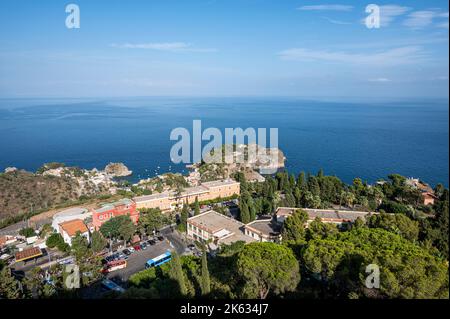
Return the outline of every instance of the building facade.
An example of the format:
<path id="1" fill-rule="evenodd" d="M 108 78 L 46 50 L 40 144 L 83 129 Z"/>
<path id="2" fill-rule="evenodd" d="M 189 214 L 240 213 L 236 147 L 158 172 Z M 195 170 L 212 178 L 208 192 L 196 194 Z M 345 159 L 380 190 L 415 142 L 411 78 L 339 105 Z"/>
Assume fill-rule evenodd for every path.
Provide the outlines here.
<path id="1" fill-rule="evenodd" d="M 245 225 L 244 230 L 244 234 L 260 242 L 272 242 L 277 243 L 281 242 L 281 225 L 274 220 L 270 219 L 265 220 L 256 220 L 250 223 Z"/>
<path id="2" fill-rule="evenodd" d="M 379 213 L 374 212 L 356 211 L 341 210 L 323 209 L 293 208 L 295 207 L 279 207 L 275 213 L 276 221 L 281 224 L 298 209 L 304 210 L 308 215 L 307 225 L 313 221 L 318 218 L 324 223 L 334 224 L 340 227 L 345 227 L 350 224 L 354 222 L 359 218 L 364 220 L 371 215 Z"/>
<path id="3" fill-rule="evenodd" d="M 129 199 L 123 199 L 116 202 L 106 204 L 97 209 L 92 210 L 92 224 L 94 229 L 98 230 L 101 226 L 104 223 L 113 217 L 125 215 L 129 215 L 134 224 L 137 224 L 139 217 L 139 211 L 137 210 L 137 206 L 135 202 Z"/>
<path id="4" fill-rule="evenodd" d="M 138 209 L 143 208 L 158 208 L 164 211 L 172 210 L 184 203 L 193 204 L 197 198 L 199 202 L 221 198 L 225 198 L 240 194 L 240 183 L 230 179 L 226 180 L 222 180 L 202 183 L 201 185 L 186 188 L 182 192 L 178 194 L 172 191 L 168 191 L 151 195 L 141 196 L 133 198 L 136 203 Z"/>
<path id="5" fill-rule="evenodd" d="M 89 231 L 83 220 L 79 219 L 74 219 L 76 220 L 70 220 L 59 224 L 59 232 L 62 236 L 65 242 L 71 246 L 72 244 L 72 238 L 75 237 L 78 232 L 87 239 L 89 243 L 90 239 Z"/>
<path id="6" fill-rule="evenodd" d="M 73 207 L 75 208 L 70 208 L 59 212 L 54 215 L 53 218 L 52 223 L 52 227 L 55 231 L 59 232 L 59 225 L 64 222 L 79 219 L 85 221 L 92 218 L 92 212 L 89 212 L 89 210 L 85 208 L 79 207 Z"/>
<path id="7" fill-rule="evenodd" d="M 189 238 L 204 242 L 210 241 L 216 245 L 221 243 L 228 244 L 238 241 L 251 242 L 256 240 L 247 236 L 244 234 L 244 224 L 234 219 L 221 214 L 215 211 L 211 210 L 187 219 L 187 234 Z"/>

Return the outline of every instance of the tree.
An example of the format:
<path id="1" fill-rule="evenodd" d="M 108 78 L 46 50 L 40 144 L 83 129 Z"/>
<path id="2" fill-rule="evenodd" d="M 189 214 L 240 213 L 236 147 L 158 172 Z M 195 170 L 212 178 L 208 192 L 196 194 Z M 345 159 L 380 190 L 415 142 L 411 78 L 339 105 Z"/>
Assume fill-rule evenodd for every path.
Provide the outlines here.
<path id="1" fill-rule="evenodd" d="M 85 236 L 84 236 L 78 231 L 74 237 L 71 242 L 71 250 L 72 252 L 75 256 L 78 262 L 82 261 L 84 258 L 88 257 L 89 252 L 88 246 L 89 244 Z"/>
<path id="2" fill-rule="evenodd" d="M 238 255 L 236 265 L 238 274 L 245 282 L 244 292 L 245 297 L 265 299 L 269 293 L 276 295 L 295 290 L 300 280 L 299 265 L 291 249 L 285 246 L 269 242 L 261 242 L 247 244 Z"/>
<path id="3" fill-rule="evenodd" d="M 44 238 L 48 236 L 48 235 L 53 233 L 53 229 L 51 225 L 52 224 L 44 224 L 41 229 L 39 236 L 42 238 Z"/>
<path id="4" fill-rule="evenodd" d="M 26 228 L 22 228 L 19 232 L 19 234 L 27 238 L 31 237 L 36 235 L 35 230 L 32 228 L 28 227 Z"/>
<path id="5" fill-rule="evenodd" d="M 297 179 L 297 188 L 298 186 L 301 190 L 302 189 L 306 186 L 305 183 L 305 173 L 302 171 L 299 175 Z"/>
<path id="6" fill-rule="evenodd" d="M 194 206 L 194 216 L 199 215 L 200 213 L 200 207 L 198 199 L 198 198 L 196 195 Z"/>
<path id="7" fill-rule="evenodd" d="M 46 241 L 46 243 L 47 247 L 51 248 L 55 248 L 55 247 L 59 250 L 63 252 L 65 252 L 69 249 L 69 245 L 66 243 L 64 241 L 63 237 L 58 233 L 54 233 L 48 237 Z"/>
<path id="8" fill-rule="evenodd" d="M 201 265 L 201 289 L 202 295 L 207 295 L 210 293 L 211 289 L 210 277 L 208 269 L 207 261 L 207 257 L 206 250 L 203 250 Z"/>
<path id="9" fill-rule="evenodd" d="M 308 219 L 308 215 L 305 210 L 300 209 L 296 209 L 294 213 L 285 220 L 282 231 L 282 236 L 283 240 L 298 242 L 302 242 L 305 238 L 305 226 Z"/>
<path id="10" fill-rule="evenodd" d="M 136 232 L 136 228 L 131 219 L 129 216 L 123 216 L 127 218 L 122 218 L 121 221 L 119 229 L 119 233 L 122 239 L 126 242 L 130 240 L 135 233 Z M 118 216 L 121 217 L 122 217 L 122 216 Z"/>
<path id="11" fill-rule="evenodd" d="M 179 291 L 182 296 L 186 296 L 187 294 L 187 289 L 184 274 L 182 268 L 180 259 L 177 253 L 172 251 L 171 269 L 170 273 L 173 280 L 177 282 L 179 287 Z"/>
<path id="12" fill-rule="evenodd" d="M 136 230 L 136 228 L 131 219 L 128 215 L 122 215 L 120 216 L 113 217 L 107 221 L 100 227 L 100 231 L 104 237 L 117 239 L 120 238 L 125 241 L 129 241 L 132 237 Z"/>
<path id="13" fill-rule="evenodd" d="M 448 238 L 449 230 L 449 193 L 446 188 L 442 193 L 438 201 L 434 204 L 435 215 L 434 217 L 428 218 L 422 222 L 420 238 L 430 243 L 439 250 L 440 254 L 447 259 L 449 258 L 449 242 Z"/>
<path id="14" fill-rule="evenodd" d="M 149 234 L 157 230 L 166 225 L 169 225 L 171 222 L 170 218 L 163 214 L 159 208 L 152 208 L 148 209 L 142 209 L 140 212 L 140 216 L 138 226 L 140 230 Z"/>
<path id="15" fill-rule="evenodd" d="M 250 214 L 249 209 L 247 205 L 248 204 L 244 202 L 239 206 L 241 206 L 240 211 L 240 219 L 242 223 L 246 224 L 250 222 Z"/>
<path id="16" fill-rule="evenodd" d="M 333 224 L 323 223 L 319 217 L 316 217 L 316 219 L 310 223 L 307 229 L 306 234 L 306 238 L 308 241 L 312 239 L 325 238 L 334 235 L 338 233 L 338 228 Z"/>
<path id="17" fill-rule="evenodd" d="M 91 242 L 91 248 L 94 253 L 98 253 L 102 251 L 107 245 L 107 241 L 99 231 L 95 231 L 92 233 Z"/>
<path id="18" fill-rule="evenodd" d="M 366 269 L 367 265 L 374 264 L 378 265 L 380 270 L 380 288 L 377 292 L 381 297 L 396 298 L 448 298 L 448 267 L 444 261 L 434 256 L 424 248 L 395 234 L 382 229 L 363 227 L 340 233 L 334 238 L 311 240 L 303 252 L 302 260 L 304 260 L 306 269 L 316 278 L 322 279 L 324 285 L 334 289 L 330 292 L 333 297 L 341 295 L 346 296 L 351 292 L 359 291 L 362 295 L 369 293 L 365 287 Z"/>
<path id="19" fill-rule="evenodd" d="M 183 206 L 180 216 L 180 222 L 178 226 L 178 228 L 180 232 L 186 232 L 187 228 L 187 220 L 189 216 L 189 209 L 187 204 L 185 203 Z"/>
<path id="20" fill-rule="evenodd" d="M 0 300 L 1 298 L 10 299 L 17 299 L 21 298 L 22 295 L 21 290 L 19 285 L 19 281 L 15 279 L 11 272 L 11 271 L 8 267 L 4 267 L 0 272 Z"/>
<path id="21" fill-rule="evenodd" d="M 383 214 L 372 215 L 368 220 L 367 225 L 371 228 L 381 228 L 386 230 L 400 235 L 406 239 L 413 241 L 418 240 L 419 232 L 419 223 L 411 219 L 405 215 L 401 214 L 390 215 L 381 213 Z"/>

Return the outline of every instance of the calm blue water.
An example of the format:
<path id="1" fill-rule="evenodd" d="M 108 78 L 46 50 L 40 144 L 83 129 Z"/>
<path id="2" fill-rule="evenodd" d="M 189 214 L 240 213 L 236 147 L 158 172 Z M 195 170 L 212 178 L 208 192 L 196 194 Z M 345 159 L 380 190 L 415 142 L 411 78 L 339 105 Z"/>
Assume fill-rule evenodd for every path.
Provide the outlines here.
<path id="1" fill-rule="evenodd" d="M 287 168 L 292 172 L 307 171 L 316 172 L 322 167 L 328 175 L 336 175 L 346 182 L 351 182 L 356 175 L 371 183 L 393 172 L 418 177 L 434 185 L 439 182 L 448 185 L 449 173 L 449 158 L 448 101 L 428 101 L 380 103 L 343 103 L 305 101 L 292 99 L 232 98 L 136 98 L 132 99 L 89 100 L 0 100 L 0 169 L 11 166 L 34 171 L 45 162 L 57 161 L 86 168 L 102 168 L 109 162 L 123 162 L 135 172 L 134 179 L 152 176 L 159 172 L 171 171 L 184 172 L 184 165 L 174 166 L 170 161 L 170 149 L 174 142 L 169 140 L 170 131 L 176 127 L 185 127 L 192 130 L 192 119 L 201 119 L 203 128 L 216 127 L 222 130 L 227 127 L 279 128 L 279 145 L 287 157 Z"/>

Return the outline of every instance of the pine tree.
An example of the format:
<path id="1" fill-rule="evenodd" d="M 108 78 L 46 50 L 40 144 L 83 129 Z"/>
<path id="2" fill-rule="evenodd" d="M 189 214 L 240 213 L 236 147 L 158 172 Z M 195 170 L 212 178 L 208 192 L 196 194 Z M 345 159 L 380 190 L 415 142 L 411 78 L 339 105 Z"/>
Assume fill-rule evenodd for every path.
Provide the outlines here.
<path id="1" fill-rule="evenodd" d="M 92 235 L 91 242 L 91 248 L 93 252 L 97 253 L 101 251 L 106 247 L 107 243 L 107 241 L 102 235 L 99 231 L 94 231 Z"/>
<path id="2" fill-rule="evenodd" d="M 207 264 L 207 255 L 205 250 L 203 250 L 201 266 L 201 287 L 202 295 L 207 295 L 209 294 L 211 289 L 210 284 L 210 277 Z"/>
<path id="3" fill-rule="evenodd" d="M 19 299 L 21 296 L 21 292 L 20 288 L 19 283 L 14 277 L 11 273 L 11 271 L 8 267 L 4 267 L 0 272 L 0 300 L 1 298 L 10 299 Z"/>

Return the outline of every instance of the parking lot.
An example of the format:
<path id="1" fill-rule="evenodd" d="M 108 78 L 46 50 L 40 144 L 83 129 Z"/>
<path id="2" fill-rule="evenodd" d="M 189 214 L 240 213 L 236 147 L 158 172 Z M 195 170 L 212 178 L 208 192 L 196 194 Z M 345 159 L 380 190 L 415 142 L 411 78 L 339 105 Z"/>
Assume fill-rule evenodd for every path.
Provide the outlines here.
<path id="1" fill-rule="evenodd" d="M 123 269 L 117 270 L 107 274 L 107 278 L 112 280 L 122 286 L 125 286 L 127 281 L 130 276 L 136 273 L 145 269 L 145 264 L 148 260 L 156 257 L 162 254 L 168 250 L 173 248 L 170 243 L 166 238 L 162 241 L 158 241 L 153 245 L 148 245 L 146 249 L 141 250 L 133 252 L 128 256 L 127 263 L 127 267 Z"/>

